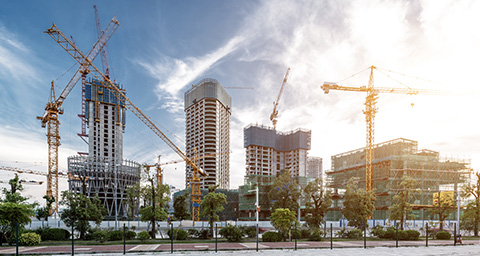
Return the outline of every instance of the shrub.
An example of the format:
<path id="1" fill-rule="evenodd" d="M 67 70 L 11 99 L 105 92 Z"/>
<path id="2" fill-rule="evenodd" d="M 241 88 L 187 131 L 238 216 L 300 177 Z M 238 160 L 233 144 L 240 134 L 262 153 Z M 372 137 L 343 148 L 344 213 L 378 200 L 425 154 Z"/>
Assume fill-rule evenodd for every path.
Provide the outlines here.
<path id="1" fill-rule="evenodd" d="M 437 232 L 435 237 L 437 238 L 435 239 L 445 240 L 449 240 L 451 238 L 451 234 L 449 232 L 445 231 L 440 231 L 438 232 Z"/>
<path id="2" fill-rule="evenodd" d="M 143 231 L 137 234 L 137 238 L 142 241 L 144 241 L 150 239 L 151 236 L 150 235 L 147 231 Z"/>
<path id="3" fill-rule="evenodd" d="M 108 240 L 108 233 L 107 231 L 103 231 L 99 230 L 100 231 L 95 231 L 92 235 L 92 239 L 98 242 L 102 243 Z"/>
<path id="4" fill-rule="evenodd" d="M 265 232 L 262 236 L 262 241 L 265 242 L 278 242 L 283 240 L 281 239 L 283 239 L 281 234 L 277 232 L 269 231 L 270 232 Z"/>
<path id="5" fill-rule="evenodd" d="M 134 231 L 128 230 L 127 232 L 126 230 L 125 236 L 127 240 L 131 240 L 135 239 L 136 235 L 136 232 Z"/>
<path id="6" fill-rule="evenodd" d="M 320 230 L 316 230 L 312 232 L 308 238 L 311 241 L 321 241 L 323 238 L 323 232 Z"/>
<path id="7" fill-rule="evenodd" d="M 311 238 L 309 237 L 313 234 L 312 233 L 309 229 L 302 229 L 300 230 L 301 234 L 301 238 L 304 239 Z"/>
<path id="8" fill-rule="evenodd" d="M 398 230 L 398 240 L 408 240 L 408 235 L 406 231 L 404 230 Z"/>
<path id="9" fill-rule="evenodd" d="M 396 229 L 392 227 L 389 227 L 385 232 L 380 238 L 389 239 L 396 239 Z"/>
<path id="10" fill-rule="evenodd" d="M 302 237 L 301 231 L 299 230 L 292 229 L 291 232 L 291 238 L 293 239 L 297 238 L 295 239 L 301 239 Z"/>
<path id="11" fill-rule="evenodd" d="M 373 227 L 370 232 L 371 235 L 374 236 L 381 238 L 384 237 L 386 231 L 384 230 L 383 226 L 379 225 L 378 225 L 374 227 Z"/>
<path id="12" fill-rule="evenodd" d="M 39 245 L 41 241 L 41 237 L 40 235 L 33 232 L 27 232 L 29 233 L 24 233 L 20 235 L 19 239 L 19 243 L 22 245 L 30 246 Z"/>
<path id="13" fill-rule="evenodd" d="M 190 237 L 194 238 L 198 238 L 199 234 L 199 231 L 196 229 L 188 229 L 187 231 Z"/>
<path id="14" fill-rule="evenodd" d="M 70 236 L 70 232 L 67 230 L 59 228 L 40 228 L 34 231 L 38 234 L 40 235 L 42 240 L 45 241 L 50 240 L 57 241 L 68 240 Z"/>
<path id="15" fill-rule="evenodd" d="M 116 241 L 123 240 L 123 232 L 119 230 L 111 230 L 113 231 L 108 231 L 107 236 L 108 241 Z"/>
<path id="16" fill-rule="evenodd" d="M 242 228 L 244 232 L 247 236 L 247 237 L 252 238 L 256 237 L 256 227 L 254 226 L 249 226 L 245 227 L 242 227 Z"/>
<path id="17" fill-rule="evenodd" d="M 173 238 L 177 240 L 186 240 L 188 237 L 188 232 L 182 229 L 173 229 Z M 167 231 L 167 235 L 170 237 L 168 238 L 172 238 L 172 229 L 170 229 Z"/>
<path id="18" fill-rule="evenodd" d="M 346 228 L 342 228 L 342 229 L 336 232 L 335 235 L 340 238 L 348 238 L 348 230 L 347 232 Z"/>
<path id="19" fill-rule="evenodd" d="M 244 231 L 241 229 L 239 227 L 228 224 L 226 227 L 222 228 L 219 232 L 220 235 L 226 238 L 228 242 L 238 242 L 242 241 L 244 235 Z"/>
<path id="20" fill-rule="evenodd" d="M 208 239 L 208 238 L 213 236 L 213 235 L 210 230 L 211 229 L 201 229 L 198 233 L 198 238 L 201 239 Z"/>
<path id="21" fill-rule="evenodd" d="M 415 230 L 408 230 L 406 231 L 407 233 L 408 240 L 418 240 L 420 235 L 420 232 L 419 232 Z"/>
<path id="22" fill-rule="evenodd" d="M 354 229 L 350 230 L 347 234 L 347 238 L 350 239 L 358 239 L 363 237 L 363 234 L 361 230 L 357 229 Z"/>

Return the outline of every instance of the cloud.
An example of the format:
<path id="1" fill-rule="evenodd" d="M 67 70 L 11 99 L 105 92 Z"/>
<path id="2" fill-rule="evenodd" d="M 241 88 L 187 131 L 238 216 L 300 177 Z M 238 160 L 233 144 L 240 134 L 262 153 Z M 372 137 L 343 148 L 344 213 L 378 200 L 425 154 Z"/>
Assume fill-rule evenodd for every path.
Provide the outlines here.
<path id="1" fill-rule="evenodd" d="M 149 75 L 159 80 L 157 87 L 157 94 L 160 100 L 164 100 L 163 108 L 172 113 L 178 113 L 183 111 L 183 104 L 178 103 L 183 101 L 180 94 L 181 90 L 187 85 L 191 83 L 207 70 L 219 62 L 223 58 L 236 50 L 238 46 L 242 43 L 243 39 L 242 37 L 234 37 L 221 47 L 209 53 L 199 57 L 188 57 L 182 60 L 168 57 L 163 57 L 161 61 L 150 63 L 143 60 L 137 60 L 136 63 L 142 66 L 148 71 Z"/>

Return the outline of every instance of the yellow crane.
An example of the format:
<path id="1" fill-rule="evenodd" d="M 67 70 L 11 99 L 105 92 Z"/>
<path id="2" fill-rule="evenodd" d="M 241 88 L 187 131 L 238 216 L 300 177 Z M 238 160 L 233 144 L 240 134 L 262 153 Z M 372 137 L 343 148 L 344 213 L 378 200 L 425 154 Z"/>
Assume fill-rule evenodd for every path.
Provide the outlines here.
<path id="1" fill-rule="evenodd" d="M 192 210 L 192 216 L 194 223 L 199 220 L 199 202 L 201 202 L 200 182 L 199 175 L 206 176 L 208 175 L 198 167 L 196 163 L 189 158 L 156 126 L 154 122 L 135 105 L 133 103 L 128 97 L 126 97 L 124 92 L 116 86 L 114 84 L 109 77 L 102 73 L 89 59 L 86 55 L 77 48 L 75 44 L 60 31 L 56 26 L 53 26 L 45 32 L 52 37 L 52 38 L 66 50 L 68 54 L 81 64 L 86 62 L 90 65 L 85 65 L 87 72 L 100 81 L 104 80 L 104 83 L 113 93 L 119 100 L 125 100 L 127 108 L 161 139 L 188 164 L 191 166 L 194 171 L 192 186 L 192 195 L 194 206 Z"/>
<path id="2" fill-rule="evenodd" d="M 276 101 L 272 104 L 274 104 L 274 108 L 273 111 L 270 116 L 270 120 L 272 121 L 273 127 L 275 130 L 276 128 L 277 120 L 278 116 L 278 112 L 277 108 L 285 85 L 287 81 L 290 69 L 289 67 L 286 72 L 285 76 L 278 95 Z"/>
<path id="3" fill-rule="evenodd" d="M 376 105 L 379 93 L 389 93 L 413 95 L 423 94 L 430 95 L 450 95 L 457 92 L 453 92 L 438 90 L 402 88 L 374 87 L 374 81 L 373 70 L 378 68 L 374 66 L 369 67 L 370 71 L 369 81 L 367 86 L 356 87 L 342 86 L 336 83 L 326 82 L 321 86 L 325 94 L 328 94 L 330 90 L 350 91 L 359 92 L 366 92 L 367 94 L 365 102 L 365 109 L 364 111 L 366 123 L 366 176 L 365 180 L 366 184 L 366 191 L 373 191 L 373 169 L 372 162 L 374 159 L 374 121 L 377 110 Z"/>
<path id="4" fill-rule="evenodd" d="M 72 90 L 81 77 L 85 77 L 89 71 L 89 67 L 96 56 L 113 34 L 119 25 L 118 22 L 114 16 L 111 21 L 100 38 L 99 38 L 90 51 L 87 56 L 81 56 L 74 50 L 73 43 L 66 36 L 59 32 L 55 24 L 45 32 L 51 36 L 68 52 L 79 62 L 80 66 L 71 79 L 58 98 L 55 97 L 54 84 L 52 80 L 50 97 L 49 101 L 46 105 L 44 115 L 37 117 L 41 122 L 43 128 L 47 127 L 48 159 L 48 165 L 47 188 L 46 195 L 55 198 L 55 202 L 52 206 L 52 210 L 58 214 L 58 203 L 59 199 L 58 182 L 58 150 L 60 143 L 59 127 L 60 123 L 58 117 L 64 112 L 62 106 L 63 102 Z"/>

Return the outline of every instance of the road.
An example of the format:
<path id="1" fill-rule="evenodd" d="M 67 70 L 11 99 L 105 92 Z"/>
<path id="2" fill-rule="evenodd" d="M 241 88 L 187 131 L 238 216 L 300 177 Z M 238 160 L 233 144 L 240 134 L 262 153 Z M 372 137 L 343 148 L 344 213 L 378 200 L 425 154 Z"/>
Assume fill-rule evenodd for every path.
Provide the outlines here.
<path id="1" fill-rule="evenodd" d="M 367 241 L 367 249 L 363 249 L 363 241 L 338 241 L 333 243 L 333 250 L 330 250 L 330 241 L 314 242 L 297 242 L 298 251 L 294 251 L 295 242 L 279 242 L 273 243 L 263 242 L 259 243 L 259 253 L 262 254 L 281 256 L 285 255 L 301 255 L 303 256 L 323 254 L 334 255 L 352 255 L 359 256 L 364 255 L 368 256 L 377 255 L 474 255 L 480 255 L 480 242 L 476 240 L 466 240 L 462 246 L 453 246 L 453 240 L 429 240 L 429 247 L 426 247 L 425 241 L 399 241 L 399 248 L 395 248 L 397 242 L 393 241 Z M 83 245 L 81 246 L 75 246 L 75 255 L 87 255 L 91 254 L 102 255 L 116 255 L 123 254 L 123 245 Z M 178 243 L 173 246 L 174 254 L 191 255 L 204 255 L 215 251 L 215 243 Z M 243 255 L 250 254 L 256 250 L 256 243 L 248 242 L 243 243 L 218 243 L 217 249 L 220 252 L 215 255 Z M 161 253 L 171 253 L 171 244 L 145 244 L 143 245 L 126 245 L 126 251 L 127 255 L 149 255 Z M 43 246 L 23 247 L 19 247 L 19 254 L 56 255 L 60 255 L 71 254 L 72 246 Z M 0 255 L 15 255 L 16 251 L 16 247 L 0 247 Z"/>

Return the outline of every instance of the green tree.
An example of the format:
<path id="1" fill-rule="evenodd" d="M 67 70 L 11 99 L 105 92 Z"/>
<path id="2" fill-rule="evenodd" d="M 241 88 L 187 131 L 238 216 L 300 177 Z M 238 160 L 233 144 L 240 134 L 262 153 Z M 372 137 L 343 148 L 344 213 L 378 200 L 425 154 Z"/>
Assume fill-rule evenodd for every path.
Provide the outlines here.
<path id="1" fill-rule="evenodd" d="M 169 200 L 170 200 L 168 196 L 170 192 L 168 185 L 155 186 L 155 176 L 151 174 L 149 168 L 144 168 L 143 179 L 147 181 L 150 185 L 145 186 L 143 190 L 145 207 L 140 210 L 141 217 L 141 221 L 150 221 L 151 227 L 150 235 L 153 240 L 156 236 L 156 222 L 166 220 L 168 216 L 167 212 L 165 208 Z"/>
<path id="2" fill-rule="evenodd" d="M 192 216 L 191 215 L 188 210 L 187 202 L 187 198 L 188 194 L 183 194 L 185 195 L 181 195 L 175 198 L 173 205 L 174 211 L 174 216 L 176 219 L 182 221 L 180 220 L 188 219 Z"/>
<path id="3" fill-rule="evenodd" d="M 141 190 L 140 183 L 136 183 L 125 190 L 128 206 L 128 213 L 127 213 L 129 218 L 132 219 L 139 213 L 139 207 L 141 196 Z"/>
<path id="4" fill-rule="evenodd" d="M 418 184 L 416 180 L 409 176 L 403 176 L 400 183 L 399 189 L 396 195 L 394 195 L 392 205 L 389 209 L 390 211 L 390 219 L 395 220 L 399 220 L 401 230 L 404 230 L 404 224 L 407 219 L 412 219 L 415 215 L 411 214 L 412 208 L 410 203 L 414 198 L 415 194 L 419 193 Z"/>
<path id="5" fill-rule="evenodd" d="M 324 189 L 321 178 L 318 178 L 308 183 L 304 190 L 305 195 L 307 199 L 305 206 L 305 220 L 309 227 L 313 229 L 319 229 L 324 220 L 325 215 L 332 203 L 331 197 L 329 192 Z"/>
<path id="6" fill-rule="evenodd" d="M 282 237 L 285 242 L 287 238 L 290 233 L 296 222 L 296 213 L 287 208 L 277 208 L 271 215 L 270 219 L 272 224 L 279 232 L 282 236 Z"/>
<path id="7" fill-rule="evenodd" d="M 10 189 L 4 188 L 3 192 L 5 196 L 5 199 L 1 200 L 0 207 L 0 228 L 1 236 L 10 243 L 14 240 L 10 239 L 14 236 L 17 222 L 19 224 L 19 228 L 22 229 L 24 225 L 30 223 L 31 221 L 30 217 L 35 215 L 33 210 L 37 204 L 35 203 L 32 204 L 26 203 L 27 198 L 23 197 L 20 193 L 23 189 L 17 174 L 15 174 L 15 177 L 9 180 Z M 0 237 L 0 241 L 2 240 Z"/>
<path id="8" fill-rule="evenodd" d="M 222 193 L 216 193 L 214 189 L 218 186 L 209 186 L 209 192 L 203 199 L 200 205 L 200 216 L 202 217 L 206 216 L 209 220 L 210 232 L 213 235 L 214 222 L 219 220 L 217 213 L 221 212 L 225 209 L 223 205 L 227 203 L 226 195 Z"/>
<path id="9" fill-rule="evenodd" d="M 55 197 L 46 195 L 42 198 L 46 199 L 46 206 L 44 207 L 40 207 L 36 209 L 36 216 L 38 220 L 48 220 L 48 217 L 51 216 L 52 205 L 55 201 Z"/>
<path id="10" fill-rule="evenodd" d="M 77 230 L 80 234 L 80 239 L 84 239 L 86 231 L 90 228 L 89 221 L 95 221 L 96 224 L 99 225 L 103 219 L 104 216 L 107 212 L 105 208 L 101 205 L 101 201 L 96 197 L 92 199 L 92 200 L 83 194 L 79 194 L 71 193 L 67 191 L 62 191 L 62 200 L 59 202 L 66 207 L 63 211 L 60 217 L 67 227 L 72 227 L 73 224 L 75 230 Z"/>
<path id="11" fill-rule="evenodd" d="M 359 188 L 357 178 L 351 178 L 347 184 L 343 205 L 342 213 L 349 222 L 348 225 L 361 229 L 364 227 L 369 216 L 372 216 L 375 208 L 374 204 L 375 196 L 372 190 L 367 192 L 364 188 Z"/>
<path id="12" fill-rule="evenodd" d="M 272 212 L 279 208 L 287 208 L 296 213 L 299 208 L 298 200 L 300 196 L 299 186 L 297 182 L 293 178 L 289 169 L 284 169 L 280 174 L 275 180 L 269 192 L 269 198 L 274 201 L 272 208 Z"/>
<path id="13" fill-rule="evenodd" d="M 452 191 L 448 191 L 446 192 L 439 192 L 435 194 L 438 195 L 434 198 L 438 201 L 433 206 L 430 211 L 433 216 L 433 217 L 438 216 L 438 219 L 440 223 L 440 230 L 443 230 L 443 224 L 445 220 L 455 209 L 455 205 L 456 205 Z"/>
<path id="14" fill-rule="evenodd" d="M 466 208 L 462 217 L 462 222 L 466 223 L 470 223 L 471 229 L 469 229 L 474 231 L 474 236 L 478 236 L 479 231 L 480 213 L 480 172 L 475 173 L 476 177 L 476 182 L 471 184 L 467 184 L 462 187 L 462 197 L 466 198 L 473 197 L 473 201 L 469 202 Z"/>

